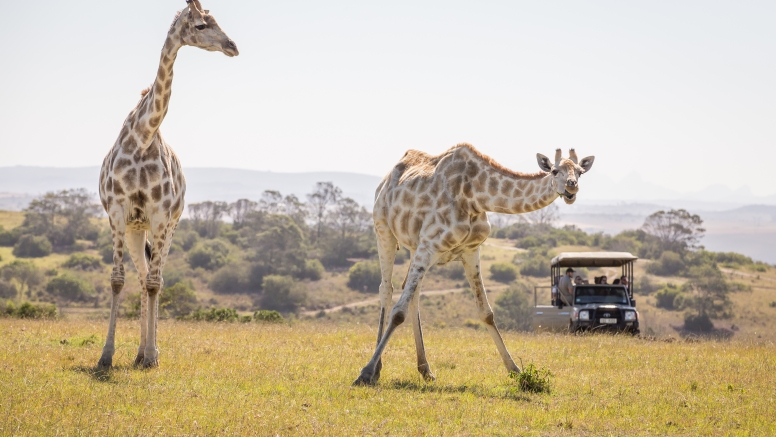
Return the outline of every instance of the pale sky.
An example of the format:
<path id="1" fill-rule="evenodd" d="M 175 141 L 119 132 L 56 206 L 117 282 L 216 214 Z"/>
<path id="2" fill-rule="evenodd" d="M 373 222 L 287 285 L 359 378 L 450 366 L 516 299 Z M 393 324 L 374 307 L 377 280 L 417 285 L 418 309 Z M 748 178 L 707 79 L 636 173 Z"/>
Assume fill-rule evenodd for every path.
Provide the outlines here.
<path id="1" fill-rule="evenodd" d="M 389 1 L 245 1 L 201 0 L 241 50 L 236 59 L 186 46 L 176 61 L 171 106 L 161 131 L 186 167 L 228 167 L 282 172 L 343 171 L 384 175 L 410 147 L 437 154 L 459 142 L 470 142 L 508 167 L 521 171 L 536 171 L 535 153 L 551 156 L 556 147 L 575 147 L 581 156 L 596 155 L 594 172 L 618 180 L 635 170 L 644 180 L 687 193 L 718 183 L 734 188 L 748 184 L 756 195 L 776 194 L 771 164 L 776 158 L 776 1 Z M 3 22 L 0 32 L 0 166 L 29 165 L 69 167 L 99 165 L 118 135 L 123 120 L 137 102 L 140 91 L 153 81 L 165 35 L 176 11 L 186 6 L 184 0 L 86 1 L 0 0 Z"/>

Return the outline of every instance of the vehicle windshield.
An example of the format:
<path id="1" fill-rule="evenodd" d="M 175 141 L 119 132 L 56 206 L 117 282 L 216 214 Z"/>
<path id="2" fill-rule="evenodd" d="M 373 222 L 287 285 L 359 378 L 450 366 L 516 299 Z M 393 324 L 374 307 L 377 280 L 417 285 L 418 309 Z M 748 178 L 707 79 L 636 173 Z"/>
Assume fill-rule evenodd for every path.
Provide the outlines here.
<path id="1" fill-rule="evenodd" d="M 628 297 L 625 288 L 621 286 L 577 286 L 575 292 L 575 304 L 604 303 L 625 304 L 629 303 Z"/>

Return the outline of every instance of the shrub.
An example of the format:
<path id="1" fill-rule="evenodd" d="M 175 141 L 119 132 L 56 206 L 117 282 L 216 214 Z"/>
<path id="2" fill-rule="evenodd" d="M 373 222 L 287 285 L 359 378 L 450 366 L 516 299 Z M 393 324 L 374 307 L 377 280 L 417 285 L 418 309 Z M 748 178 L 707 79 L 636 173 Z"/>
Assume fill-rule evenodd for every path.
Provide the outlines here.
<path id="1" fill-rule="evenodd" d="M 653 278 L 645 274 L 640 278 L 635 281 L 634 291 L 642 294 L 647 295 L 651 294 L 661 288 L 660 285 L 655 282 Z"/>
<path id="2" fill-rule="evenodd" d="M 87 271 L 92 270 L 99 270 L 103 267 L 100 259 L 94 256 L 83 253 L 73 253 L 62 265 L 63 267 Z"/>
<path id="3" fill-rule="evenodd" d="M 0 246 L 7 247 L 11 247 L 17 244 L 21 235 L 22 228 L 15 228 L 11 230 L 6 230 L 0 229 Z"/>
<path id="4" fill-rule="evenodd" d="M 659 259 L 649 264 L 646 269 L 648 273 L 663 276 L 672 276 L 677 274 L 685 268 L 685 263 L 681 256 L 678 253 L 670 251 L 666 251 L 661 254 Z"/>
<path id="5" fill-rule="evenodd" d="M 215 322 L 234 322 L 239 320 L 240 318 L 236 310 L 228 308 L 212 308 L 208 310 L 199 309 L 189 316 L 188 316 L 181 319 L 188 320 Z"/>
<path id="6" fill-rule="evenodd" d="M 18 291 L 15 285 L 11 283 L 4 280 L 0 279 L 0 299 L 9 299 L 17 297 Z"/>
<path id="7" fill-rule="evenodd" d="M 197 297 L 195 292 L 187 283 L 179 282 L 172 286 L 165 288 L 159 297 L 159 310 L 160 314 L 166 317 L 180 317 L 188 315 L 194 311 L 197 305 Z"/>
<path id="8" fill-rule="evenodd" d="M 454 280 L 461 280 L 465 279 L 465 271 L 461 262 L 450 262 L 442 266 L 436 266 L 435 268 L 437 273 L 449 279 Z"/>
<path id="9" fill-rule="evenodd" d="M 530 292 L 530 287 L 523 283 L 513 283 L 506 292 L 497 298 L 495 302 L 496 308 L 498 326 L 506 330 L 525 331 L 532 331 L 532 307 L 527 297 L 527 292 Z"/>
<path id="10" fill-rule="evenodd" d="M 200 239 L 198 233 L 194 231 L 188 230 L 178 230 L 175 234 L 173 238 L 173 243 L 179 245 L 184 251 L 188 252 Z"/>
<path id="11" fill-rule="evenodd" d="M 24 302 L 17 308 L 11 300 L 4 303 L 0 302 L 0 317 L 10 317 L 30 319 L 49 319 L 57 317 L 57 309 L 55 305 L 51 304 L 36 304 L 28 302 Z"/>
<path id="12" fill-rule="evenodd" d="M 709 316 L 705 314 L 701 314 L 699 315 L 689 313 L 685 315 L 684 325 L 684 329 L 691 331 L 700 332 L 711 332 L 714 328 L 713 324 Z"/>
<path id="13" fill-rule="evenodd" d="M 321 262 L 317 259 L 306 259 L 304 266 L 299 275 L 300 279 L 309 279 L 313 281 L 321 280 L 324 268 Z"/>
<path id="14" fill-rule="evenodd" d="M 281 314 L 276 311 L 272 310 L 257 310 L 253 315 L 253 319 L 258 322 L 265 322 L 278 323 L 286 321 Z"/>
<path id="15" fill-rule="evenodd" d="M 514 372 L 510 372 L 510 377 L 516 381 L 520 390 L 525 392 L 540 393 L 545 392 L 550 393 L 552 373 L 546 369 L 537 369 L 531 362 L 518 373 Z"/>
<path id="16" fill-rule="evenodd" d="M 95 295 L 95 289 L 92 284 L 74 276 L 67 274 L 53 278 L 46 284 L 46 291 L 51 294 L 70 301 L 84 301 Z"/>
<path id="17" fill-rule="evenodd" d="M 198 243 L 189 253 L 188 257 L 188 261 L 192 268 L 202 267 L 208 270 L 214 270 L 227 264 L 227 256 L 229 252 L 228 246 L 223 241 L 217 240 L 209 240 L 207 241 Z"/>
<path id="18" fill-rule="evenodd" d="M 239 293 L 248 287 L 248 275 L 244 268 L 241 266 L 233 264 L 229 264 L 217 270 L 208 282 L 208 286 L 214 291 L 218 293 L 225 294 Z"/>
<path id="19" fill-rule="evenodd" d="M 540 277 L 544 278 L 550 276 L 550 270 L 549 261 L 544 256 L 538 255 L 534 255 L 522 262 L 519 267 L 520 274 L 525 276 Z"/>
<path id="20" fill-rule="evenodd" d="M 678 288 L 674 287 L 672 284 L 668 284 L 660 290 L 655 294 L 656 304 L 657 307 L 672 310 L 677 309 L 674 307 L 674 303 L 677 297 L 681 292 Z"/>
<path id="21" fill-rule="evenodd" d="M 357 291 L 377 293 L 379 290 L 379 286 L 382 280 L 382 276 L 380 267 L 378 263 L 371 261 L 363 261 L 355 264 L 349 269 L 347 286 L 352 289 Z"/>
<path id="22" fill-rule="evenodd" d="M 49 240 L 44 236 L 35 236 L 28 234 L 21 236 L 18 241 L 13 250 L 14 255 L 20 258 L 35 258 L 47 256 L 52 253 L 52 246 Z"/>
<path id="23" fill-rule="evenodd" d="M 298 285 L 294 279 L 290 276 L 268 275 L 263 278 L 263 295 L 261 299 L 261 306 L 265 309 L 280 311 L 293 311 L 303 304 L 307 298 L 306 291 Z"/>
<path id="24" fill-rule="evenodd" d="M 490 266 L 491 279 L 495 280 L 499 282 L 508 283 L 514 281 L 517 277 L 517 270 L 514 265 L 506 263 L 495 263 Z"/>

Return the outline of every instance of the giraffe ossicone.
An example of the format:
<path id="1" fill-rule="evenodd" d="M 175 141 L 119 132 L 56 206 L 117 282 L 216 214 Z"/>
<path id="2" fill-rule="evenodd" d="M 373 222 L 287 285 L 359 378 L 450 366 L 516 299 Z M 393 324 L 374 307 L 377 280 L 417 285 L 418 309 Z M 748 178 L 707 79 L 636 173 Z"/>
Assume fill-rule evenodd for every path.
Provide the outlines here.
<path id="1" fill-rule="evenodd" d="M 415 150 L 408 151 L 379 185 L 376 191 L 373 214 L 382 278 L 380 293 L 381 307 L 376 349 L 371 359 L 353 384 L 360 385 L 375 384 L 379 379 L 382 366 L 381 356 L 395 329 L 408 318 L 412 321 L 417 355 L 417 369 L 426 380 L 435 379 L 426 358 L 419 311 L 420 287 L 425 274 L 433 265 L 462 260 L 467 279 L 474 294 L 480 318 L 485 323 L 507 369 L 516 372 L 520 370 L 510 355 L 496 326 L 483 283 L 478 249 L 491 233 L 486 212 L 517 214 L 545 208 L 561 196 L 567 204 L 574 203 L 579 190 L 578 177 L 590 170 L 594 161 L 593 155 L 579 160 L 574 149 L 570 150 L 569 158 L 563 158 L 561 150 L 556 150 L 554 162 L 543 154 L 536 155 L 541 172 L 526 174 L 507 169 L 468 144 L 459 144 L 440 155 L 434 156 Z M 411 262 L 403 284 L 401 297 L 391 310 L 393 287 L 391 280 L 396 252 L 399 246 L 409 249 Z"/>
<path id="2" fill-rule="evenodd" d="M 202 9 L 199 0 L 187 0 L 188 7 L 177 13 L 170 28 L 163 47 L 156 78 L 151 87 L 141 93 L 141 99 L 125 120 L 118 138 L 103 161 L 99 183 L 99 191 L 101 202 L 109 218 L 113 244 L 113 268 L 111 276 L 112 299 L 108 333 L 98 367 L 104 368 L 111 367 L 115 348 L 115 333 L 120 293 L 125 281 L 123 261 L 125 249 L 129 253 L 138 273 L 141 286 L 141 306 L 140 317 L 141 329 L 140 344 L 134 364 L 150 367 L 158 366 L 158 350 L 156 346 L 156 330 L 158 314 L 158 295 L 163 287 L 162 273 L 173 235 L 183 211 L 186 186 L 180 162 L 170 146 L 163 140 L 159 128 L 167 112 L 170 98 L 174 64 L 179 48 L 188 45 L 211 51 L 219 51 L 230 57 L 239 55 L 236 45 L 221 29 L 209 11 Z"/>

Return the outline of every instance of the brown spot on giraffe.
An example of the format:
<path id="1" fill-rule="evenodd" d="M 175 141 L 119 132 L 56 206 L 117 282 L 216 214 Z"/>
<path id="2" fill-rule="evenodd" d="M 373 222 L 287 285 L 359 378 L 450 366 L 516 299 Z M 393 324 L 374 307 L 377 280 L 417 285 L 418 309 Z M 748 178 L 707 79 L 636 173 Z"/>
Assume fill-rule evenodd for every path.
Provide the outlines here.
<path id="1" fill-rule="evenodd" d="M 161 200 L 162 194 L 162 189 L 160 185 L 155 185 L 151 190 L 151 195 L 152 199 L 154 202 L 158 202 Z"/>
<path id="2" fill-rule="evenodd" d="M 123 183 L 127 188 L 127 190 L 131 191 L 135 189 L 136 185 L 137 174 L 137 170 L 134 168 L 129 168 L 124 174 L 122 178 Z"/>
<path id="3" fill-rule="evenodd" d="M 497 195 L 499 187 L 499 179 L 496 177 L 490 177 L 488 180 L 488 195 L 489 193 L 492 197 L 493 196 Z"/>
<path id="4" fill-rule="evenodd" d="M 140 171 L 139 180 L 139 184 L 140 188 L 144 189 L 148 188 L 148 179 L 147 177 L 145 168 L 141 168 Z"/>

